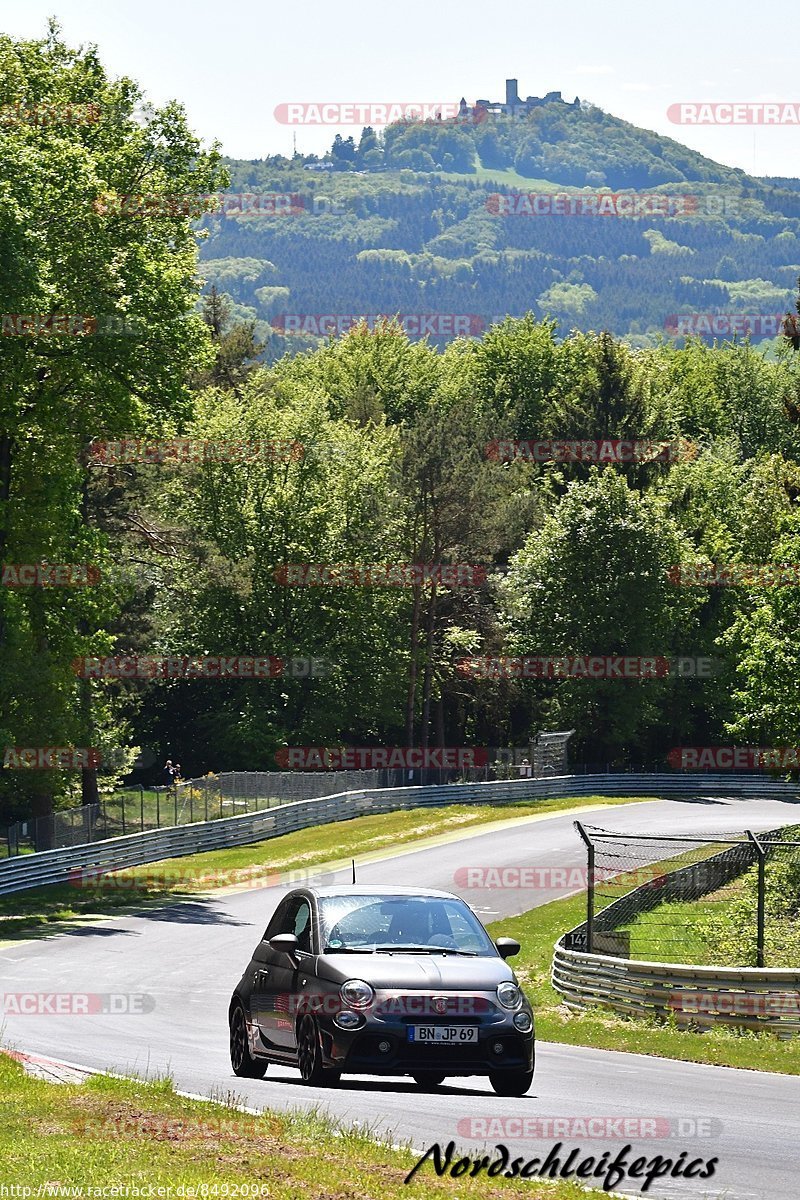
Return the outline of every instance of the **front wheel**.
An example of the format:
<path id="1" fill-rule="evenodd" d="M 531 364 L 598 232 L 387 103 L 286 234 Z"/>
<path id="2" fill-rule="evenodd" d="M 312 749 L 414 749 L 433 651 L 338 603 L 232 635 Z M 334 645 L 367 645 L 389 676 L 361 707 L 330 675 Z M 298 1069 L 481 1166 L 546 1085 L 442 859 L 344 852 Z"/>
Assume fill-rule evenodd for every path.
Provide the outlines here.
<path id="1" fill-rule="evenodd" d="M 244 1010 L 238 1002 L 232 1010 L 229 1018 L 230 1040 L 230 1052 L 231 1064 L 235 1075 L 239 1077 L 258 1079 L 263 1078 L 266 1073 L 268 1064 L 265 1060 L 252 1058 L 249 1048 Z"/>
<path id="2" fill-rule="evenodd" d="M 490 1073 L 489 1078 L 492 1088 L 498 1096 L 517 1097 L 525 1095 L 531 1087 L 534 1071 L 507 1071 Z"/>
<path id="3" fill-rule="evenodd" d="M 312 1086 L 328 1086 L 338 1084 L 341 1072 L 323 1067 L 322 1048 L 318 1028 L 314 1017 L 306 1016 L 301 1022 L 298 1033 L 298 1064 L 303 1082 Z"/>

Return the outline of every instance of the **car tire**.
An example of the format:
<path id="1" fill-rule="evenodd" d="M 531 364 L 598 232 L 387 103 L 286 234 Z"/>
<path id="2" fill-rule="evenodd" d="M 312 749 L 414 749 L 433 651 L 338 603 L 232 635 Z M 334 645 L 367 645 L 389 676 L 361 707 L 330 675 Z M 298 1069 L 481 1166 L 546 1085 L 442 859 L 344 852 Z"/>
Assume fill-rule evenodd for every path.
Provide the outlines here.
<path id="1" fill-rule="evenodd" d="M 494 1091 L 498 1096 L 513 1097 L 519 1097 L 525 1095 L 530 1089 L 533 1079 L 534 1071 L 510 1071 L 494 1072 L 489 1074 L 489 1080 Z"/>
<path id="2" fill-rule="evenodd" d="M 235 1075 L 244 1078 L 259 1079 L 265 1076 L 268 1065 L 267 1060 L 253 1058 L 250 1052 L 247 1033 L 245 1014 L 241 1003 L 237 1003 L 231 1009 L 229 1019 L 231 1064 Z"/>
<path id="3" fill-rule="evenodd" d="M 310 1086 L 332 1086 L 339 1082 L 341 1072 L 323 1066 L 322 1048 L 318 1026 L 313 1017 L 305 1016 L 299 1026 L 297 1037 L 297 1046 L 298 1064 L 303 1082 Z"/>
<path id="4" fill-rule="evenodd" d="M 419 1087 L 425 1090 L 438 1088 L 444 1081 L 445 1075 L 434 1072 L 420 1072 L 414 1074 L 412 1077 Z"/>

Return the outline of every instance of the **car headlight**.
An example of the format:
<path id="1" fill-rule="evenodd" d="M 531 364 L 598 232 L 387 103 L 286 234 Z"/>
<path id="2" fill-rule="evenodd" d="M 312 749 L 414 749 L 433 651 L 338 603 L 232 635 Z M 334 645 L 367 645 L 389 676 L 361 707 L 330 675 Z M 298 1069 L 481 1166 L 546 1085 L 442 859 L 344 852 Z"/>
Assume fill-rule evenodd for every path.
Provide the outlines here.
<path id="1" fill-rule="evenodd" d="M 357 979 L 352 979 L 347 981 L 340 987 L 340 994 L 343 1001 L 352 1008 L 365 1008 L 371 1004 L 375 994 L 373 988 L 367 982 Z"/>
<path id="2" fill-rule="evenodd" d="M 519 1008 L 522 1003 L 522 994 L 520 988 L 515 984 L 511 982 L 503 982 L 497 988 L 497 994 L 498 1000 L 502 1007 L 511 1010 Z"/>
<path id="3" fill-rule="evenodd" d="M 513 1019 L 514 1026 L 522 1033 L 527 1033 L 531 1031 L 533 1027 L 533 1022 L 529 1013 L 521 1010 L 515 1013 Z"/>

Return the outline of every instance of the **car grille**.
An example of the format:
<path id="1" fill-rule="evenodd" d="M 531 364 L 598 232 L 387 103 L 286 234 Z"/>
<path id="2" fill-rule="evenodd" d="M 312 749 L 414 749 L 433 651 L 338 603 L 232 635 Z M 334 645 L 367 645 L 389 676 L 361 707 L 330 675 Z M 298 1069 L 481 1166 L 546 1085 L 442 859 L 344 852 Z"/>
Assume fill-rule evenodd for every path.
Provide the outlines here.
<path id="1" fill-rule="evenodd" d="M 485 1018 L 498 1012 L 497 1008 L 486 996 L 460 993 L 445 995 L 441 993 L 413 993 L 385 996 L 381 995 L 376 1001 L 374 1012 L 378 1017 L 394 1018 L 409 1024 L 420 1020 L 430 1023 L 444 1022 L 451 1023 L 468 1023 L 475 1018 Z"/>

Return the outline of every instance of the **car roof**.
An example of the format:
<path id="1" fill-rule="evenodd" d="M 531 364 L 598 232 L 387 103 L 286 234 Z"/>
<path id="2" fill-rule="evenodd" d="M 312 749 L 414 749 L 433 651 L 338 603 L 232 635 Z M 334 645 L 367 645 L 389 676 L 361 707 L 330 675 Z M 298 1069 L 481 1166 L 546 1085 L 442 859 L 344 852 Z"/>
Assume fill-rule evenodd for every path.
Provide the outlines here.
<path id="1" fill-rule="evenodd" d="M 300 891 L 305 891 L 319 898 L 343 896 L 362 896 L 379 897 L 402 896 L 417 897 L 422 899 L 435 898 L 460 899 L 451 892 L 399 885 L 395 886 L 378 886 L 341 884 L 337 885 L 314 886 L 310 885 L 295 890 Z"/>

